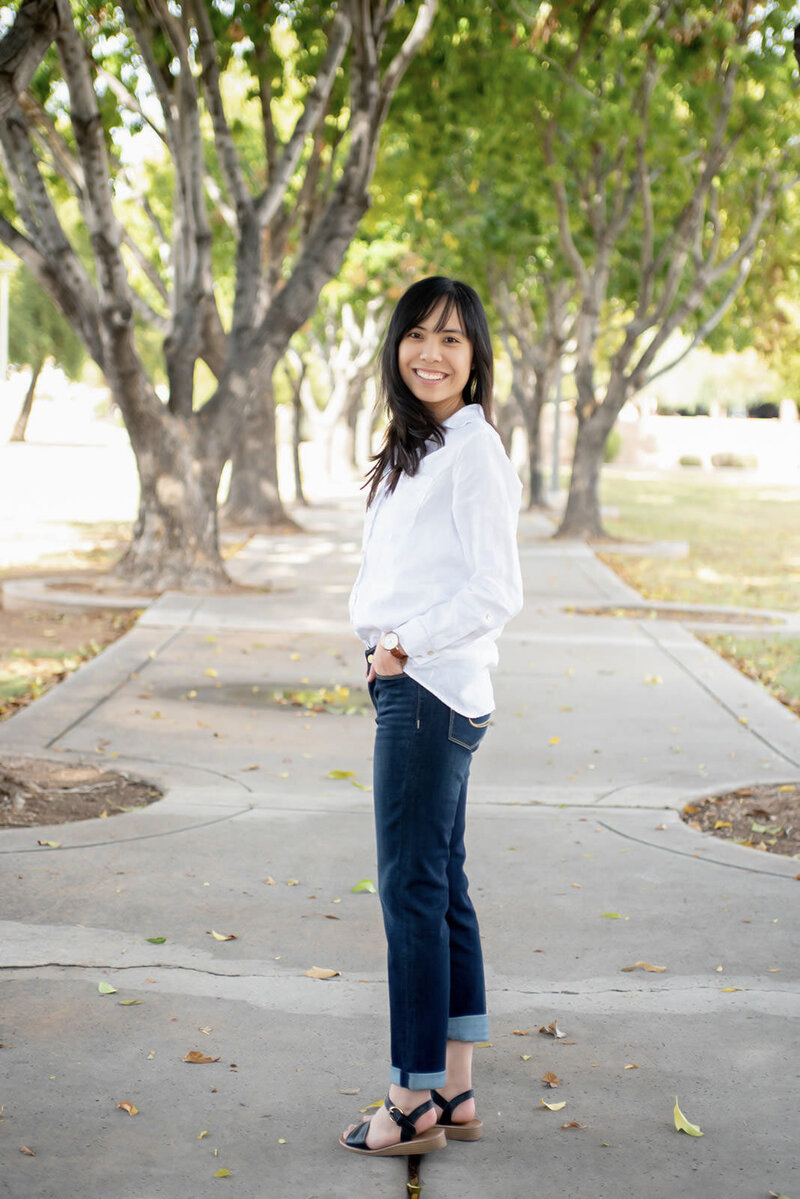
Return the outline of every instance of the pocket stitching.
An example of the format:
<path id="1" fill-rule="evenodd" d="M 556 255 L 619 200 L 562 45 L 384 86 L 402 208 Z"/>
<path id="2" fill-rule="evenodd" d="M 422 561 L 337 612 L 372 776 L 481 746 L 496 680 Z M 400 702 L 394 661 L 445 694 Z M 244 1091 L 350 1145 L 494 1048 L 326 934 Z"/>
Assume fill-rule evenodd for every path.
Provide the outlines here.
<path id="1" fill-rule="evenodd" d="M 481 742 L 480 736 L 472 744 L 460 739 L 455 735 L 454 728 L 455 719 L 458 714 L 451 708 L 448 738 L 451 742 L 460 746 L 473 753 Z M 479 725 L 474 722 L 471 717 L 464 717 L 475 729 L 485 729 L 491 721 L 491 713 L 489 718 L 485 724 Z"/>

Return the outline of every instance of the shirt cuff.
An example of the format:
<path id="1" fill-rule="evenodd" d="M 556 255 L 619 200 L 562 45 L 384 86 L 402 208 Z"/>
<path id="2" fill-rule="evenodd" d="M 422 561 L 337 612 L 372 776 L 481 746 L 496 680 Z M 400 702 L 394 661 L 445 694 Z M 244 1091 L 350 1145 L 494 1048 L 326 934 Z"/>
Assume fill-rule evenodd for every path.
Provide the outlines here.
<path id="1" fill-rule="evenodd" d="M 394 631 L 398 634 L 401 647 L 410 659 L 424 658 L 433 655 L 435 651 L 430 647 L 431 639 L 421 617 L 415 617 L 403 624 L 394 626 Z"/>

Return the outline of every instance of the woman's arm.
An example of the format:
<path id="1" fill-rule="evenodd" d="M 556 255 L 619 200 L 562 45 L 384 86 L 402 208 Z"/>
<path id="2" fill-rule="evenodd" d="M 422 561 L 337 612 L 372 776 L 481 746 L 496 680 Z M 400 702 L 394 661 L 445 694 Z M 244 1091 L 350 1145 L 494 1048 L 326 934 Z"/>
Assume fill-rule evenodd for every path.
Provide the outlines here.
<path id="1" fill-rule="evenodd" d="M 469 439 L 454 464 L 452 490 L 452 512 L 466 568 L 464 580 L 451 597 L 395 628 L 403 648 L 412 660 L 432 655 L 444 649 L 466 644 L 488 633 L 497 631 L 521 609 L 522 587 L 516 538 L 521 485 L 495 433 L 487 428 L 485 433 Z"/>

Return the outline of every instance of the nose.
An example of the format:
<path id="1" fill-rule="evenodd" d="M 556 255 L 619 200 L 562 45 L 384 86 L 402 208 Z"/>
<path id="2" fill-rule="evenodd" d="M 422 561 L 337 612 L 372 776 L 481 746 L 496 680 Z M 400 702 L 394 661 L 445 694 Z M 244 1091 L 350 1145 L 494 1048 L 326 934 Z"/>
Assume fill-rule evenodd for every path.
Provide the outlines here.
<path id="1" fill-rule="evenodd" d="M 441 357 L 440 348 L 437 341 L 431 339 L 424 342 L 420 348 L 420 357 L 426 360 L 440 360 Z"/>

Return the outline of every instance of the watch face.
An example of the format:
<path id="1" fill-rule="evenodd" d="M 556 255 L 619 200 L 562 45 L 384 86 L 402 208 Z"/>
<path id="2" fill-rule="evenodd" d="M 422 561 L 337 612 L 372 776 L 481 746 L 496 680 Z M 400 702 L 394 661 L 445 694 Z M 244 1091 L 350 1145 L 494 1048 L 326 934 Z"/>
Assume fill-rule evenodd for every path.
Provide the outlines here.
<path id="1" fill-rule="evenodd" d="M 384 649 L 391 651 L 399 645 L 399 637 L 397 633 L 393 632 L 385 633 L 381 640 L 381 644 Z"/>

